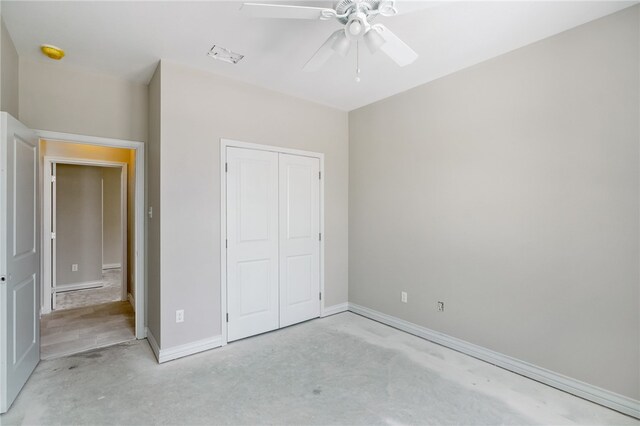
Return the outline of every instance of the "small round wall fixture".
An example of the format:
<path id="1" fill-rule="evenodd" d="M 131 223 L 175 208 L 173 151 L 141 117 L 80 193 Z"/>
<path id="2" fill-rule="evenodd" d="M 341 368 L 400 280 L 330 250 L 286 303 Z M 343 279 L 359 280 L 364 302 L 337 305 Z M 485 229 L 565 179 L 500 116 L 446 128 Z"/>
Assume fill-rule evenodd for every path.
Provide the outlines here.
<path id="1" fill-rule="evenodd" d="M 49 58 L 54 60 L 58 60 L 62 59 L 65 55 L 65 54 L 64 50 L 58 47 L 51 45 L 43 44 L 40 48 L 43 54 Z"/>

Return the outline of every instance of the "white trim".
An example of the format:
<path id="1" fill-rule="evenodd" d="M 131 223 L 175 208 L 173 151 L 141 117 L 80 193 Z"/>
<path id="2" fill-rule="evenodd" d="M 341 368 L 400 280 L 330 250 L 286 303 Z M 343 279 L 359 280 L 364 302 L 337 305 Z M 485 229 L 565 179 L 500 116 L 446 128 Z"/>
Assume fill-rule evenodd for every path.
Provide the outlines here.
<path id="1" fill-rule="evenodd" d="M 166 349 L 160 349 L 156 339 L 148 328 L 146 328 L 146 338 L 159 364 L 162 363 L 190 355 L 222 346 L 222 337 L 221 335 L 196 341 L 191 343 L 180 345 Z"/>
<path id="2" fill-rule="evenodd" d="M 101 220 L 101 245 L 100 249 L 101 253 L 101 264 L 104 265 L 104 208 L 104 179 L 101 175 L 101 206 L 100 210 Z M 101 273 L 105 269 L 102 267 Z M 56 191 L 56 198 L 57 196 L 57 189 Z M 122 287 L 122 281 L 121 284 Z"/>
<path id="3" fill-rule="evenodd" d="M 349 305 L 346 301 L 345 303 L 338 304 L 327 307 L 323 310 L 321 317 L 325 317 L 336 314 L 348 311 L 349 309 Z"/>
<path id="4" fill-rule="evenodd" d="M 222 346 L 226 345 L 228 341 L 228 325 L 226 320 L 227 310 L 227 273 L 226 269 L 227 261 L 227 255 L 226 251 L 227 247 L 226 210 L 227 210 L 226 181 L 226 143 L 224 139 L 220 139 L 220 163 L 219 167 L 220 171 L 220 231 L 221 238 L 220 243 L 220 305 Z"/>
<path id="5" fill-rule="evenodd" d="M 157 360 L 159 360 L 159 355 L 160 351 L 159 346 L 155 338 L 151 332 L 148 328 L 145 328 L 146 332 L 146 337 L 149 344 Z"/>
<path id="6" fill-rule="evenodd" d="M 40 130 L 34 130 L 37 136 L 43 140 L 123 148 L 135 150 L 134 219 L 135 226 L 134 251 L 135 276 L 134 283 L 136 297 L 135 320 L 135 333 L 138 340 L 146 337 L 145 318 L 145 305 L 147 284 L 146 279 L 146 265 L 145 258 L 146 236 L 145 163 L 145 147 L 143 142 L 116 139 Z"/>
<path id="7" fill-rule="evenodd" d="M 83 135 L 34 129 L 33 130 L 39 138 L 49 141 L 54 141 L 70 143 L 75 143 L 93 145 L 115 147 L 133 149 L 138 149 L 145 142 L 111 138 Z"/>
<path id="8" fill-rule="evenodd" d="M 221 138 L 220 140 L 221 144 L 221 148 L 232 147 L 265 151 L 281 153 L 323 159 L 324 155 L 323 153 L 288 148 L 284 147 L 269 145 L 265 145 L 257 143 L 253 143 Z"/>
<path id="9" fill-rule="evenodd" d="M 108 161 L 56 156 L 43 156 L 43 166 L 45 170 L 43 188 L 46 189 L 51 180 L 51 164 L 68 164 L 88 166 L 120 168 L 120 202 L 121 228 L 120 226 L 122 248 L 121 259 L 122 270 L 121 277 L 121 301 L 127 300 L 127 218 L 127 193 L 128 187 L 127 183 L 128 165 L 124 162 Z M 52 289 L 57 289 L 55 266 L 52 260 L 56 258 L 57 241 L 54 241 L 53 250 L 46 242 L 46 237 L 43 236 L 43 269 L 46 273 L 43 280 L 44 295 L 54 296 L 41 301 L 43 311 L 50 309 L 55 293 Z M 55 229 L 55 214 L 51 215 L 55 210 L 57 187 L 51 198 L 49 191 L 44 190 L 43 205 L 43 218 L 51 217 Z M 101 244 L 102 258 L 104 246 L 104 238 L 103 234 L 104 222 L 103 182 L 102 181 L 101 208 L 101 230 L 102 240 Z M 50 227 L 48 221 L 44 219 L 44 234 L 46 235 Z M 44 305 L 48 299 L 50 302 Z"/>
<path id="10" fill-rule="evenodd" d="M 128 173 L 129 173 L 127 163 L 121 169 L 121 173 L 120 177 L 121 181 L 120 192 L 120 207 L 121 243 L 121 283 L 122 299 L 123 301 L 127 300 L 128 284 L 128 212 Z M 104 215 L 104 205 L 101 213 Z M 103 241 L 102 247 L 104 252 L 104 239 Z M 104 221 L 103 223 L 103 230 L 104 228 Z"/>
<path id="11" fill-rule="evenodd" d="M 56 267 L 55 249 L 56 241 L 50 239 L 51 234 L 54 230 L 51 225 L 56 222 L 56 184 L 51 178 L 56 175 L 56 165 L 53 163 L 47 167 L 43 167 L 43 172 L 41 176 L 43 180 L 42 195 L 41 199 L 42 203 L 41 211 L 43 212 L 41 228 L 41 291 L 42 295 L 41 300 L 41 315 L 50 313 L 52 309 L 55 309 L 56 301 L 52 294 L 56 286 L 55 278 L 57 274 Z"/>
<path id="12" fill-rule="evenodd" d="M 60 293 L 77 290 L 81 290 L 85 289 L 103 287 L 104 283 L 101 279 L 97 281 L 89 281 L 69 284 L 59 285 L 57 286 L 56 291 Z"/>
<path id="13" fill-rule="evenodd" d="M 324 163 L 324 154 L 315 152 L 294 149 L 239 141 L 228 139 L 220 138 L 220 224 L 221 237 L 220 241 L 221 265 L 220 271 L 221 321 L 221 346 L 227 345 L 227 324 L 226 320 L 227 310 L 227 303 L 226 266 L 227 262 L 226 253 L 226 242 L 227 238 L 226 225 L 226 172 L 225 168 L 226 162 L 226 147 L 233 147 L 266 151 L 310 157 L 319 159 L 321 176 L 320 183 L 320 232 L 322 236 L 320 243 L 320 291 L 322 295 L 320 302 L 320 317 L 325 316 L 325 275 L 324 271 L 325 267 L 325 240 L 324 189 L 325 176 Z"/>
<path id="14" fill-rule="evenodd" d="M 165 349 L 159 349 L 159 353 L 157 356 L 159 363 L 162 363 L 194 354 L 222 346 L 222 335 L 212 337 Z"/>
<path id="15" fill-rule="evenodd" d="M 349 303 L 349 311 L 436 343 L 511 371 L 569 393 L 634 417 L 640 418 L 640 401 L 635 400 L 607 390 L 566 376 L 529 363 L 433 330 L 415 324 L 353 303 Z"/>
<path id="16" fill-rule="evenodd" d="M 112 263 L 110 264 L 103 264 L 102 267 L 103 270 L 116 269 L 122 268 L 120 263 Z"/>
<path id="17" fill-rule="evenodd" d="M 135 313 L 136 304 L 135 306 L 135 299 L 132 293 L 128 293 L 128 300 L 132 307 Z"/>

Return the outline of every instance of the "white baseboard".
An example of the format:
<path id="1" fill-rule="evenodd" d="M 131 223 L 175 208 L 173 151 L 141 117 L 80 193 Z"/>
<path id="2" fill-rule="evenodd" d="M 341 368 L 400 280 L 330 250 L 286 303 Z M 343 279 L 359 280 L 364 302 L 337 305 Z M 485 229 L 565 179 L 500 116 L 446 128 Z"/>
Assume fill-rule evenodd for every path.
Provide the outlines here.
<path id="1" fill-rule="evenodd" d="M 157 342 L 155 338 L 151 332 L 150 331 L 148 327 L 146 329 L 146 337 L 149 344 L 157 360 L 159 361 L 159 356 L 160 350 Z"/>
<path id="2" fill-rule="evenodd" d="M 345 302 L 345 303 L 338 304 L 326 307 L 323 310 L 321 317 L 324 317 L 336 314 L 350 310 L 349 309 L 349 304 Z"/>
<path id="3" fill-rule="evenodd" d="M 56 293 L 61 293 L 69 291 L 80 290 L 94 288 L 102 287 L 104 285 L 102 280 L 98 281 L 90 281 L 70 284 L 60 285 L 56 286 Z"/>
<path id="4" fill-rule="evenodd" d="M 160 349 L 155 338 L 147 327 L 146 332 L 148 341 L 159 363 L 162 363 L 215 348 L 222 346 L 222 336 L 216 336 L 186 344 L 164 349 Z"/>
<path id="5" fill-rule="evenodd" d="M 102 267 L 103 270 L 113 269 L 117 269 L 121 268 L 121 263 L 113 263 L 109 264 L 103 264 Z"/>
<path id="6" fill-rule="evenodd" d="M 134 312 L 135 312 L 136 307 L 135 306 L 135 300 L 134 296 L 130 293 L 128 293 L 128 300 L 132 307 Z"/>
<path id="7" fill-rule="evenodd" d="M 452 349 L 498 366 L 564 391 L 634 417 L 640 418 L 640 401 L 636 400 L 581 381 L 577 380 L 529 363 L 456 338 L 362 306 L 350 302 L 348 306 L 350 311 Z"/>

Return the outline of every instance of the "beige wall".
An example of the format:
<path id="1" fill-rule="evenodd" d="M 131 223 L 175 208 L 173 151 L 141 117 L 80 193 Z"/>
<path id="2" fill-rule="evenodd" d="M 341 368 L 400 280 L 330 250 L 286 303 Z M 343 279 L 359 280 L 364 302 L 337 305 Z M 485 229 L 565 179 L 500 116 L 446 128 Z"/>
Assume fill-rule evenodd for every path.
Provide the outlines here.
<path id="1" fill-rule="evenodd" d="M 66 285 L 98 281 L 102 281 L 102 170 L 98 167 L 58 164 L 56 171 L 56 284 L 61 290 Z M 78 271 L 72 271 L 72 264 L 78 264 Z"/>
<path id="2" fill-rule="evenodd" d="M 67 67 L 63 62 L 19 58 L 19 98 L 20 102 L 19 119 L 27 126 L 34 129 L 146 142 L 148 127 L 148 86 L 105 75 Z M 123 161 L 129 163 L 127 206 L 128 223 L 127 238 L 129 243 L 128 258 L 128 287 L 130 293 L 134 293 L 135 271 L 133 245 L 135 223 L 133 219 L 135 180 L 134 150 L 124 150 L 119 154 L 111 154 L 96 147 L 84 149 L 75 144 L 57 147 L 54 155 L 69 156 L 86 156 L 91 159 L 120 158 L 112 161 Z"/>
<path id="3" fill-rule="evenodd" d="M 7 112 L 16 118 L 19 116 L 19 98 L 18 94 L 19 78 L 19 58 L 11 37 L 8 32 L 5 25 L 4 21 L 0 16 L 0 110 Z"/>
<path id="4" fill-rule="evenodd" d="M 160 186 L 160 177 L 161 142 L 160 138 L 161 126 L 161 75 L 162 67 L 159 63 L 149 86 L 149 137 L 147 145 L 147 189 L 146 194 L 148 207 L 153 209 L 152 218 L 147 219 L 147 304 L 147 327 L 159 345 L 162 345 L 161 324 L 161 291 L 160 224 L 161 216 L 160 203 L 161 199 Z"/>
<path id="5" fill-rule="evenodd" d="M 20 120 L 29 127 L 35 129 L 130 140 L 145 141 L 147 137 L 148 86 L 105 75 L 76 70 L 58 62 L 20 58 L 19 96 L 20 100 Z"/>
<path id="6" fill-rule="evenodd" d="M 104 167 L 102 170 L 103 194 L 103 254 L 102 261 L 103 265 L 122 264 L 122 251 L 123 243 L 122 239 L 121 206 L 121 168 Z"/>
<path id="7" fill-rule="evenodd" d="M 639 191 L 639 10 L 636 6 L 363 108 L 350 112 L 350 206 L 349 301 L 416 323 L 638 400 L 640 396 Z M 436 312 L 436 301 L 445 301 L 445 312 Z M 408 304 L 401 303 L 400 291 L 408 291 Z"/>
<path id="8" fill-rule="evenodd" d="M 161 295 L 162 348 L 167 348 L 221 334 L 220 313 L 220 185 L 219 150 L 220 138 L 225 138 L 325 153 L 325 231 L 326 235 L 325 294 L 327 306 L 347 301 L 348 255 L 347 227 L 348 217 L 348 126 L 346 113 L 312 103 L 174 64 L 162 62 L 161 87 L 161 190 L 160 209 L 154 206 L 154 220 L 161 211 Z M 176 309 L 185 309 L 185 323 L 175 324 Z"/>

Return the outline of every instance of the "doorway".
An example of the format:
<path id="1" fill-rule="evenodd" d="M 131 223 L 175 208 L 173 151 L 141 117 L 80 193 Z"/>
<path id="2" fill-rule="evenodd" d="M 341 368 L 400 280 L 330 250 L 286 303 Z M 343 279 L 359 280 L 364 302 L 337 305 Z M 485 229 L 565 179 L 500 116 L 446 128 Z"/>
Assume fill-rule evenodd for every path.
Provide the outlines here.
<path id="1" fill-rule="evenodd" d="M 45 258 L 45 270 L 52 271 L 45 276 L 45 298 L 51 298 L 51 311 L 84 307 L 102 303 L 127 300 L 127 222 L 127 163 L 44 157 L 44 167 L 49 173 L 50 188 L 45 188 L 44 199 L 44 216 L 52 237 L 49 244 L 50 257 Z"/>
<path id="2" fill-rule="evenodd" d="M 284 327 L 321 316 L 323 309 L 323 208 L 323 154 L 223 140 L 221 144 L 222 174 L 222 232 L 224 245 L 222 270 L 223 330 L 224 342 L 232 341 Z"/>
<path id="3" fill-rule="evenodd" d="M 45 225 L 51 221 L 44 220 L 44 188 L 51 184 L 44 181 L 44 157 L 48 154 L 42 143 L 61 144 L 62 153 L 55 154 L 64 157 L 81 157 L 95 160 L 98 153 L 108 148 L 120 148 L 126 151 L 134 167 L 128 167 L 128 206 L 128 245 L 127 278 L 131 284 L 132 296 L 129 300 L 135 311 L 132 323 L 136 326 L 134 338 L 141 339 L 146 338 L 145 319 L 145 208 L 145 162 L 144 143 L 139 142 L 45 131 L 32 130 L 5 112 L 0 112 L 0 342 L 0 414 L 7 411 L 41 359 L 41 318 L 51 312 L 51 298 L 43 297 L 45 258 L 50 259 L 51 229 L 45 234 Z M 62 328 L 58 322 L 46 323 L 47 328 Z M 76 348 L 75 353 L 92 348 Z M 43 248 L 48 248 L 48 256 L 43 255 Z M 94 319 L 94 323 L 99 324 L 103 319 Z"/>
<path id="4" fill-rule="evenodd" d="M 138 324 L 144 320 L 144 280 L 139 280 L 143 267 L 139 257 L 140 235 L 144 228 L 140 196 L 142 177 L 137 150 L 126 147 L 82 143 L 41 136 L 40 144 L 43 226 L 41 346 L 41 359 L 48 359 L 123 342 L 144 336 L 144 327 L 141 331 Z"/>

